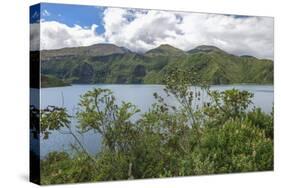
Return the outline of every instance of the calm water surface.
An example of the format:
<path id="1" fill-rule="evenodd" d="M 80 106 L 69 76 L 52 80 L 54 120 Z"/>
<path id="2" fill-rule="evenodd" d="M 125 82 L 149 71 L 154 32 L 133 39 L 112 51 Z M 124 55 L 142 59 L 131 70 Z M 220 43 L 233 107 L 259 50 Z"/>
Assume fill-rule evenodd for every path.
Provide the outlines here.
<path id="1" fill-rule="evenodd" d="M 133 117 L 136 119 L 143 113 L 147 111 L 151 105 L 155 100 L 152 93 L 156 92 L 165 98 L 165 101 L 170 104 L 177 105 L 176 101 L 171 97 L 165 97 L 166 95 L 163 90 L 164 86 L 160 85 L 115 85 L 74 85 L 66 87 L 44 88 L 41 91 L 41 109 L 46 107 L 49 105 L 53 105 L 67 108 L 69 114 L 74 116 L 77 111 L 77 105 L 81 95 L 94 88 L 106 88 L 112 90 L 119 105 L 123 101 L 130 102 L 136 105 L 142 112 Z M 241 90 L 246 90 L 254 94 L 253 103 L 256 107 L 261 107 L 264 112 L 271 113 L 274 97 L 274 89 L 272 85 L 220 85 L 218 86 L 212 86 L 210 90 L 217 90 L 221 91 L 234 88 Z M 40 139 L 40 146 L 41 150 L 40 152 L 41 158 L 45 156 L 51 151 L 62 151 L 60 150 L 70 151 L 70 144 L 75 143 L 73 138 L 69 135 L 63 134 L 55 130 L 49 137 L 47 140 Z M 88 151 L 92 153 L 96 153 L 99 151 L 101 144 L 101 137 L 98 133 L 90 132 L 80 136 L 80 137 Z M 75 119 L 72 119 L 72 128 L 75 132 L 77 123 Z"/>

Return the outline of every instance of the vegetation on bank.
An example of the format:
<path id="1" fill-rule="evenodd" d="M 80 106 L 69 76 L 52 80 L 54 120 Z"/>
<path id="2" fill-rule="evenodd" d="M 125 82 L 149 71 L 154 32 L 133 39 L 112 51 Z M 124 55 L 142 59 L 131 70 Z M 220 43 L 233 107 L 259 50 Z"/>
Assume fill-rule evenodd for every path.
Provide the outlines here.
<path id="1" fill-rule="evenodd" d="M 41 134 L 46 140 L 53 130 L 64 130 L 64 134 L 68 134 L 76 140 L 77 144 L 73 146 L 72 155 L 63 151 L 49 153 L 41 162 L 41 184 L 50 184 L 133 179 L 170 177 L 209 174 L 260 171 L 273 170 L 273 114 L 266 114 L 258 108 L 247 109 L 253 96 L 250 92 L 232 89 L 221 92 L 217 91 L 209 91 L 208 82 L 203 82 L 200 74 L 193 71 L 188 71 L 181 69 L 174 69 L 164 77 L 166 95 L 172 95 L 179 102 L 180 106 L 169 105 L 159 94 L 153 93 L 157 102 L 150 107 L 149 111 L 142 114 L 137 120 L 133 120 L 135 115 L 141 111 L 133 104 L 127 101 L 118 106 L 114 95 L 109 89 L 94 89 L 87 92 L 82 96 L 79 105 L 79 110 L 75 116 L 77 120 L 77 127 L 81 134 L 93 131 L 99 133 L 102 137 L 102 147 L 100 152 L 95 155 L 90 154 L 72 130 L 70 124 L 70 117 L 65 108 L 50 106 L 40 111 L 41 125 Z M 210 97 L 210 101 L 204 101 L 200 100 L 203 95 L 205 91 Z M 192 85 L 199 85 L 202 90 L 198 91 L 192 89 Z"/>
<path id="2" fill-rule="evenodd" d="M 69 83 L 62 80 L 54 76 L 48 75 L 41 75 L 41 86 L 42 88 L 51 87 L 69 86 L 70 85 Z"/>
<path id="3" fill-rule="evenodd" d="M 175 67 L 179 67 L 185 70 L 192 70 L 197 72 L 203 80 L 208 81 L 208 84 L 231 84 L 236 83 L 273 84 L 273 61 L 269 60 L 261 59 L 249 56 L 236 56 L 228 53 L 214 46 L 200 46 L 187 52 L 168 45 L 162 45 L 143 54 L 136 53 L 124 48 L 116 46 L 112 44 L 97 44 L 90 47 L 68 48 L 57 50 L 42 51 L 42 73 L 54 76 L 59 79 L 67 80 L 69 83 L 92 84 L 100 83 L 121 84 L 164 84 L 162 78 Z"/>

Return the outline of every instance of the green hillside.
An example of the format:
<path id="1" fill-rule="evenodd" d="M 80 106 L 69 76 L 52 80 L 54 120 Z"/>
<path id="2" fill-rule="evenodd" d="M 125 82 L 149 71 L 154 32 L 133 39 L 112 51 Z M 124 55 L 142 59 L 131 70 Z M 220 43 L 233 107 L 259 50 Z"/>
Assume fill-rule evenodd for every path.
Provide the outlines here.
<path id="1" fill-rule="evenodd" d="M 236 56 L 228 53 L 214 46 L 199 46 L 191 50 L 186 52 L 169 45 L 162 45 L 143 54 L 135 53 L 125 48 L 110 44 L 96 44 L 88 47 L 67 48 L 56 50 L 42 51 L 41 59 L 42 73 L 46 75 L 50 75 L 61 80 L 71 83 L 78 83 L 85 84 L 94 83 L 143 84 L 161 84 L 164 77 L 165 73 L 176 67 L 196 71 L 200 77 L 212 84 L 254 83 L 257 84 L 273 84 L 273 61 L 270 60 L 260 59 L 250 56 Z"/>
<path id="2" fill-rule="evenodd" d="M 49 87 L 53 87 L 66 86 L 70 85 L 70 84 L 54 76 L 46 75 L 41 75 L 41 86 L 42 88 Z"/>

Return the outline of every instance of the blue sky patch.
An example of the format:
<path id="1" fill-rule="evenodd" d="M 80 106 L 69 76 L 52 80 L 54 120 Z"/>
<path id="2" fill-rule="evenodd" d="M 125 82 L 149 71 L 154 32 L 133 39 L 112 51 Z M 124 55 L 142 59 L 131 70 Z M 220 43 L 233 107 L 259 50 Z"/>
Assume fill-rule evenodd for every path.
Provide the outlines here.
<path id="1" fill-rule="evenodd" d="M 56 4 L 42 3 L 41 6 L 41 18 L 45 21 L 55 21 L 66 24 L 67 25 L 71 27 L 75 26 L 73 25 L 78 25 L 84 28 L 90 28 L 94 24 L 99 25 L 96 29 L 97 34 L 102 34 L 105 30 L 103 26 L 103 22 L 102 19 L 103 15 L 104 7 L 91 6 L 81 5 L 58 4 Z"/>

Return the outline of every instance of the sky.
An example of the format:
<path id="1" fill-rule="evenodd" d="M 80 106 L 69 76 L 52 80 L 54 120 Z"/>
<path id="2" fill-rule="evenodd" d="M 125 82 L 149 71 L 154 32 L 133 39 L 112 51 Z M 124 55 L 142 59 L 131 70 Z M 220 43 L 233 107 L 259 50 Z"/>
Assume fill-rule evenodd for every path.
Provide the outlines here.
<path id="1" fill-rule="evenodd" d="M 98 43 L 112 43 L 119 46 L 125 47 L 133 51 L 141 53 L 156 47 L 162 44 L 169 44 L 173 46 L 186 51 L 201 45 L 214 45 L 230 53 L 237 55 L 250 55 L 261 58 L 273 59 L 274 43 L 274 19 L 270 17 L 240 16 L 234 15 L 215 14 L 184 12 L 154 10 L 132 9 L 106 7 L 102 7 L 79 5 L 55 4 L 44 3 L 30 8 L 30 30 L 31 50 L 58 49 L 68 47 L 87 46 Z"/>

